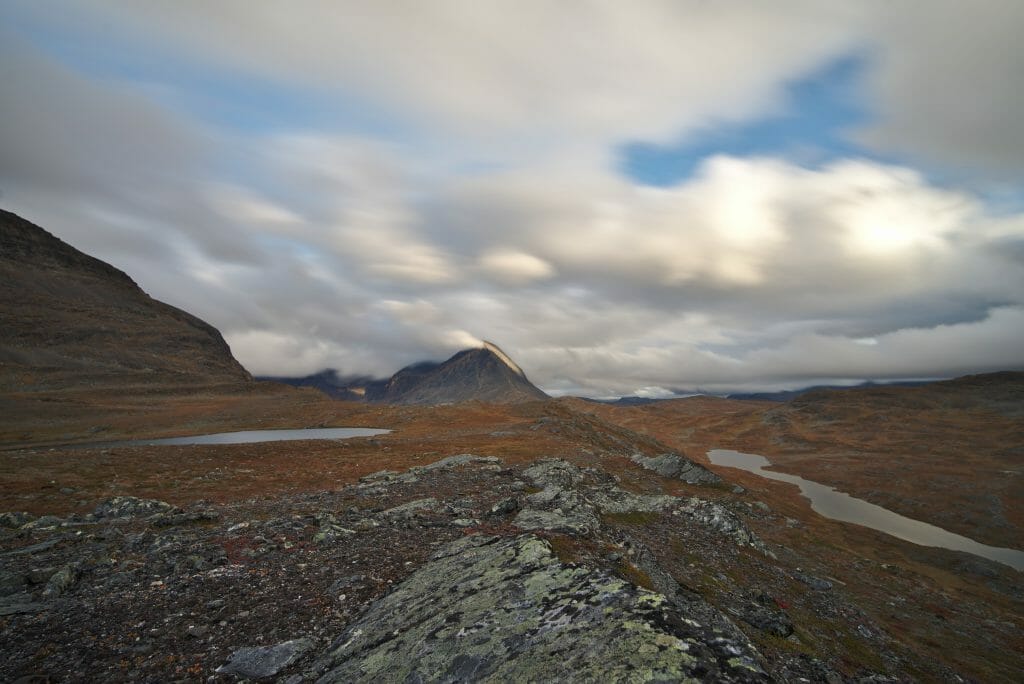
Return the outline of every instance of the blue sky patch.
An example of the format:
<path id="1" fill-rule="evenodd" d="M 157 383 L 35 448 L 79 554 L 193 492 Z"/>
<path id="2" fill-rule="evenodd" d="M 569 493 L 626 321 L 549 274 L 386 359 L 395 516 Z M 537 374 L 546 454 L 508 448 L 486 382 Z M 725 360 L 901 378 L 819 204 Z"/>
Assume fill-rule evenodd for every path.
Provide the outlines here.
<path id="1" fill-rule="evenodd" d="M 677 144 L 668 146 L 637 142 L 626 144 L 621 151 L 621 170 L 632 179 L 646 185 L 662 187 L 672 186 L 691 176 L 704 158 L 720 153 L 740 157 L 759 156 L 777 156 L 808 166 L 816 166 L 839 157 L 872 156 L 845 135 L 847 131 L 867 122 L 869 115 L 859 96 L 859 79 L 864 62 L 859 56 L 849 56 L 836 61 L 810 77 L 796 82 L 789 88 L 787 109 L 783 114 L 743 124 L 727 124 L 694 132 Z"/>

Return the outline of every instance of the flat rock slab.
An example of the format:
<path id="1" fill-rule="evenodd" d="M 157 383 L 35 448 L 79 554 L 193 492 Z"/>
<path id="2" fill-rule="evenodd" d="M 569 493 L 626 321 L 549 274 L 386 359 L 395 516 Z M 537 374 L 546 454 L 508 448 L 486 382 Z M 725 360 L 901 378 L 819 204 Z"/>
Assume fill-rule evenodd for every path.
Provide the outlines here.
<path id="1" fill-rule="evenodd" d="M 476 535 L 453 542 L 388 595 L 377 602 L 337 640 L 313 668 L 321 684 L 336 682 L 377 682 L 676 681 L 691 678 L 703 681 L 746 682 L 769 680 L 758 664 L 757 652 L 694 620 L 662 595 L 635 586 L 619 578 L 592 569 L 562 565 L 546 541 L 530 534 L 508 539 Z"/>
<path id="2" fill-rule="evenodd" d="M 39 612 L 45 608 L 43 604 L 35 602 L 29 594 L 25 593 L 0 598 L 0 616 L 31 613 Z"/>
<path id="3" fill-rule="evenodd" d="M 259 679 L 273 676 L 294 662 L 309 650 L 314 643 L 308 639 L 294 639 L 270 647 L 248 647 L 237 650 L 230 657 L 227 663 L 216 670 L 219 674 L 232 674 L 242 677 Z"/>

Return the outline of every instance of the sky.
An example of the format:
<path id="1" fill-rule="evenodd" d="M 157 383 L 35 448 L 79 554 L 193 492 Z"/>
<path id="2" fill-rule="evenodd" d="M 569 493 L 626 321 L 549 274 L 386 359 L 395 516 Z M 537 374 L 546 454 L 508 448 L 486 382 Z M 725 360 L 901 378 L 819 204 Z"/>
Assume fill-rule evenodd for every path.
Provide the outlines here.
<path id="1" fill-rule="evenodd" d="M 442 359 L 485 338 L 498 344 L 546 391 L 601 397 L 792 388 L 822 383 L 945 377 L 1024 367 L 1024 52 L 1024 3 L 1014 0 L 805 1 L 603 0 L 266 1 L 230 0 L 4 0 L 0 9 L 0 204 L 126 272 L 153 297 L 185 309 L 219 328 L 240 362 L 257 375 L 301 375 L 327 368 L 382 377 L 415 360 Z"/>

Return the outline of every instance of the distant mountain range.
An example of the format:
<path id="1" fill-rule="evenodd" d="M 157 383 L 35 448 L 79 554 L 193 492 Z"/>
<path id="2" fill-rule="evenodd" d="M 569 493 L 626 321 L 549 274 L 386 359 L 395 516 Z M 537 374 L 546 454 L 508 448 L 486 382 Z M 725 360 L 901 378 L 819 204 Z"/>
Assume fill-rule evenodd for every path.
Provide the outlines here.
<path id="1" fill-rule="evenodd" d="M 421 362 L 404 367 L 388 379 L 375 379 L 365 376 L 344 376 L 332 369 L 301 377 L 284 377 L 262 376 L 257 379 L 279 382 L 300 387 L 314 387 L 335 398 L 346 400 L 394 404 L 417 404 L 434 405 L 475 400 L 494 403 L 516 403 L 549 398 L 546 394 L 530 382 L 523 371 L 509 356 L 493 343 L 484 342 L 482 347 L 462 350 L 444 362 Z"/>
<path id="2" fill-rule="evenodd" d="M 929 384 L 936 381 L 932 380 L 922 380 L 920 381 L 896 381 L 883 383 L 879 382 L 869 381 L 854 385 L 818 385 L 792 390 L 787 390 L 772 392 L 733 393 L 725 397 L 729 399 L 770 401 L 785 402 L 810 392 L 822 390 L 843 390 L 874 387 L 915 387 Z"/>
<path id="3" fill-rule="evenodd" d="M 810 392 L 821 390 L 845 390 L 859 388 L 895 386 L 904 387 L 914 387 L 928 384 L 936 381 L 930 380 L 919 381 L 898 381 L 882 383 L 873 381 L 869 381 L 854 385 L 817 385 L 796 389 L 771 392 L 746 392 L 732 393 L 724 395 L 699 389 L 689 390 L 683 390 L 677 389 L 673 395 L 665 397 L 658 397 L 624 396 L 613 399 L 601 399 L 580 397 L 586 401 L 604 404 L 622 406 L 640 406 L 659 402 L 676 400 L 694 396 L 715 396 L 728 399 L 743 400 L 785 402 Z"/>
<path id="4" fill-rule="evenodd" d="M 199 386 L 252 386 L 252 377 L 235 359 L 218 330 L 192 315 L 150 297 L 122 271 L 71 246 L 36 225 L 12 213 L 0 211 L 0 391 L 27 392 L 69 389 L 138 388 L 193 388 Z"/>

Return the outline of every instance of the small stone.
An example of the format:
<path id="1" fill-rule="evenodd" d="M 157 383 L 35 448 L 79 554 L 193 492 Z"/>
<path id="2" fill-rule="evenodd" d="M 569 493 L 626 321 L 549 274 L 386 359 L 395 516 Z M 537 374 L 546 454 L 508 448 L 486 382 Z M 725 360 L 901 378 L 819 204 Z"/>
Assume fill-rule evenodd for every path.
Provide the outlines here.
<path id="1" fill-rule="evenodd" d="M 515 512 L 519 509 L 519 503 L 517 498 L 513 497 L 509 497 L 499 501 L 493 505 L 489 511 L 489 514 L 493 516 L 501 516 L 508 515 Z"/>
<path id="2" fill-rule="evenodd" d="M 187 630 L 187 635 L 194 638 L 200 638 L 204 636 L 208 633 L 209 629 L 206 625 L 190 625 Z"/>
<path id="3" fill-rule="evenodd" d="M 793 574 L 794 578 L 817 591 L 827 591 L 833 588 L 832 582 L 798 572 Z"/>
<path id="4" fill-rule="evenodd" d="M 346 589 L 364 584 L 365 584 L 367 579 L 365 575 L 351 575 L 337 579 L 334 583 L 332 583 L 328 590 L 330 594 L 337 594 Z"/>

